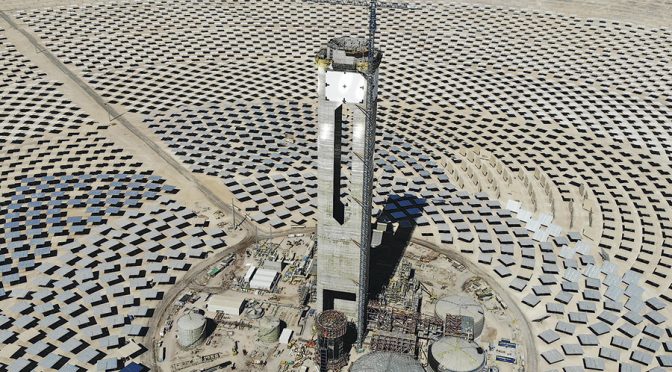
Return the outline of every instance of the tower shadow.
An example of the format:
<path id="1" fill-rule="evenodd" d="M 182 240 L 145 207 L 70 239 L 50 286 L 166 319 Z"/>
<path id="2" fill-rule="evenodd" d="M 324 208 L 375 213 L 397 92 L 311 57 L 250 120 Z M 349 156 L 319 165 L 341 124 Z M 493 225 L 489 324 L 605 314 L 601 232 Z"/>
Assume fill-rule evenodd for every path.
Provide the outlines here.
<path id="1" fill-rule="evenodd" d="M 383 225 L 387 225 L 380 245 L 371 249 L 369 275 L 369 299 L 377 299 L 394 274 L 396 268 L 400 262 L 406 248 L 409 244 L 413 233 L 417 225 L 417 220 L 423 213 L 424 208 L 427 204 L 425 199 L 419 198 L 412 194 L 390 195 L 386 201 L 383 210 L 379 215 L 376 222 L 379 228 Z"/>

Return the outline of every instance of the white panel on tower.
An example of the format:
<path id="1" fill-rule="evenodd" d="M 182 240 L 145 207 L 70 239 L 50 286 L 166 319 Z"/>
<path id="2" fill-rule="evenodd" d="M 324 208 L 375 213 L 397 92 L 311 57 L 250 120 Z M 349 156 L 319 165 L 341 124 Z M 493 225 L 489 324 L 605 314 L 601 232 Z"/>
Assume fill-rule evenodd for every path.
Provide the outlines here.
<path id="1" fill-rule="evenodd" d="M 362 103 L 364 99 L 365 93 L 366 80 L 363 75 L 354 72 L 332 71 L 327 71 L 326 76 L 326 82 L 325 95 L 327 100 L 335 102 L 358 103 Z"/>

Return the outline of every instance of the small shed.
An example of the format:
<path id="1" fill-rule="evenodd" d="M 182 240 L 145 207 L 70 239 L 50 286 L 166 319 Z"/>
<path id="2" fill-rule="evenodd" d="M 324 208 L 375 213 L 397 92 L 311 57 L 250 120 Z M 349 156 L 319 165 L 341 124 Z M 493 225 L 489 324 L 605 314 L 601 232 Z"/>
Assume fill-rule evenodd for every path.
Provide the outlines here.
<path id="1" fill-rule="evenodd" d="M 284 344 L 288 344 L 293 334 L 293 330 L 288 328 L 284 328 L 279 338 L 279 343 Z"/>

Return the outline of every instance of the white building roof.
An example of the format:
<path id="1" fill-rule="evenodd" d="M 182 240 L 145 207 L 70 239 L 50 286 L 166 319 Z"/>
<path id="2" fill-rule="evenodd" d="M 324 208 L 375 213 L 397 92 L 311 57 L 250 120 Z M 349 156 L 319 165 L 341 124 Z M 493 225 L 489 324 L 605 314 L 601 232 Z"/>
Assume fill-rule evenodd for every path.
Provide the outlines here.
<path id="1" fill-rule="evenodd" d="M 263 266 L 262 265 L 263 268 L 280 272 L 282 269 L 282 263 L 281 261 L 277 261 L 265 260 Z"/>
<path id="2" fill-rule="evenodd" d="M 207 303 L 207 310 L 214 312 L 220 311 L 228 315 L 233 315 L 237 316 L 240 315 L 245 299 L 241 294 L 233 291 L 229 291 L 222 294 L 216 294 L 211 296 Z"/>
<path id="3" fill-rule="evenodd" d="M 249 282 L 254 274 L 256 269 L 256 267 L 254 266 L 250 266 L 244 277 L 244 282 Z"/>
<path id="4" fill-rule="evenodd" d="M 279 274 L 276 270 L 263 269 L 256 269 L 256 272 L 250 281 L 250 288 L 257 289 L 267 290 L 271 290 L 273 287 Z"/>
<path id="5" fill-rule="evenodd" d="M 290 343 L 288 342 L 290 341 L 292 334 L 293 336 L 293 330 L 288 328 L 284 328 L 279 338 L 279 343 L 284 344 Z"/>

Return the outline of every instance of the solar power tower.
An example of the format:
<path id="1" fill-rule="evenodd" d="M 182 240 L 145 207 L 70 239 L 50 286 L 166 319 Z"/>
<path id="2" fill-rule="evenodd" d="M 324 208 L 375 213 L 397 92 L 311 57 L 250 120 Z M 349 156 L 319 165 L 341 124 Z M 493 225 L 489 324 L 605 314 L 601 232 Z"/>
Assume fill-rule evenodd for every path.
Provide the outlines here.
<path id="1" fill-rule="evenodd" d="M 361 346 L 365 326 L 371 232 L 371 209 L 378 70 L 382 55 L 374 46 L 375 20 L 375 2 L 371 2 L 369 39 L 342 37 L 330 40 L 326 48 L 319 51 L 316 59 L 318 74 L 318 246 L 317 254 L 318 264 L 317 294 L 318 307 L 321 311 L 333 309 L 338 310 L 357 320 L 358 342 Z M 349 136 L 344 132 L 344 120 L 347 116 L 350 126 Z M 343 157 L 349 157 L 350 168 L 343 171 Z M 346 185 L 341 184 L 342 179 L 348 180 Z M 348 138 L 350 147 L 345 145 Z"/>

